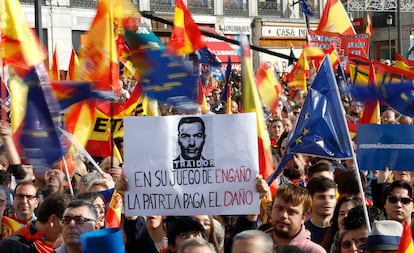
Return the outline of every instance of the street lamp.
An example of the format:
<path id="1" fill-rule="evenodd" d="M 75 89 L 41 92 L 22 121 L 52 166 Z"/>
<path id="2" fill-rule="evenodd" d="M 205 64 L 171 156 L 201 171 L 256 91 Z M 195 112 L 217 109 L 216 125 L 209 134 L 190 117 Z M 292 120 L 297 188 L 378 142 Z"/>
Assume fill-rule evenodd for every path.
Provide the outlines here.
<path id="1" fill-rule="evenodd" d="M 388 43 L 389 57 L 390 63 L 392 59 L 391 58 L 391 26 L 393 22 L 393 17 L 390 13 L 390 15 L 388 15 L 386 19 L 386 23 L 388 26 Z"/>

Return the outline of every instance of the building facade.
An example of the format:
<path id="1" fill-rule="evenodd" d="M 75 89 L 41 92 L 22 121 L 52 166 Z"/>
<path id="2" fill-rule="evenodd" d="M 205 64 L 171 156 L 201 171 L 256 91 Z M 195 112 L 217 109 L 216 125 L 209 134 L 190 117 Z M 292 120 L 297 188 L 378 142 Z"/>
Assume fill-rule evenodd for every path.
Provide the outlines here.
<path id="1" fill-rule="evenodd" d="M 288 56 L 292 45 L 295 53 L 298 58 L 302 46 L 306 41 L 306 30 L 305 19 L 300 8 L 300 1 L 276 0 L 184 0 L 198 25 L 206 29 L 213 29 L 219 34 L 236 39 L 241 33 L 248 34 L 251 43 Z M 50 58 L 54 49 L 57 44 L 61 69 L 67 69 L 72 47 L 79 51 L 83 34 L 89 29 L 96 12 L 97 0 L 42 0 L 41 12 L 44 42 L 49 51 Z M 373 22 L 375 30 L 375 36 L 371 39 L 370 56 L 374 59 L 384 58 L 390 40 L 394 51 L 397 37 L 395 23 L 390 27 L 383 25 L 383 17 L 389 13 L 382 12 L 373 15 Z M 148 12 L 155 16 L 172 21 L 174 16 L 175 0 L 132 0 L 138 10 Z M 289 60 L 260 52 L 253 51 L 253 65 L 255 69 L 264 61 L 276 67 L 280 72 L 286 71 Z M 402 49 L 407 50 L 409 46 L 409 32 L 413 26 L 414 14 L 405 12 L 401 14 L 402 32 Z M 172 27 L 163 23 L 143 18 L 143 21 L 148 23 L 157 36 L 164 42 L 168 41 Z M 309 19 L 310 29 L 316 28 L 326 0 L 308 0 L 312 7 L 313 16 Z M 21 0 L 22 6 L 30 25 L 34 27 L 35 16 L 34 11 L 34 0 Z M 365 24 L 366 11 L 354 10 L 350 12 L 355 22 Z M 360 26 L 358 32 L 364 32 L 364 26 Z M 388 28 L 392 29 L 390 38 L 388 38 Z M 346 8 L 349 2 L 344 2 Z"/>

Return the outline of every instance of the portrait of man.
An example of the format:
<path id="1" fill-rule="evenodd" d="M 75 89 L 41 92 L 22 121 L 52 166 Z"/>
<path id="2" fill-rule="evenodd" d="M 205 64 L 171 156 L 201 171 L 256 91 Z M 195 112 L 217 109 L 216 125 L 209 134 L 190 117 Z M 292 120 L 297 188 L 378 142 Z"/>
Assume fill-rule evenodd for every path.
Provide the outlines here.
<path id="1" fill-rule="evenodd" d="M 206 129 L 205 124 L 202 118 L 194 116 L 184 117 L 179 120 L 177 129 L 178 131 L 178 144 L 180 153 L 177 158 L 173 160 L 174 169 L 187 168 L 214 167 L 214 160 L 209 160 L 204 158 L 202 154 L 206 139 Z"/>

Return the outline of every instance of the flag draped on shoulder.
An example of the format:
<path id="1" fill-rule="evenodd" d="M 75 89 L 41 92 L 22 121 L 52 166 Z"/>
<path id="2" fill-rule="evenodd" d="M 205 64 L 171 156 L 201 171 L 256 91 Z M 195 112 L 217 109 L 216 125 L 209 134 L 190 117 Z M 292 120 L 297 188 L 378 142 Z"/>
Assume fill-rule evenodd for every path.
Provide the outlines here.
<path id="1" fill-rule="evenodd" d="M 19 1 L 15 0 L 0 0 L 0 20 L 1 28 L 0 57 L 3 61 L 4 64 L 8 64 L 13 67 L 20 76 L 23 76 L 30 71 L 32 66 L 43 61 L 46 57 L 46 52 L 44 48 L 40 43 L 38 37 L 35 35 L 33 30 L 28 27 L 25 16 L 21 8 Z"/>
<path id="2" fill-rule="evenodd" d="M 205 47 L 205 43 L 202 39 L 201 32 L 192 17 L 191 13 L 187 8 L 182 0 L 176 0 L 175 14 L 174 16 L 173 29 L 167 48 L 170 53 L 180 56 L 193 53 L 194 51 Z"/>
<path id="3" fill-rule="evenodd" d="M 273 71 L 270 68 L 266 63 L 262 63 L 257 72 L 256 73 L 256 83 L 258 91 L 261 97 L 268 108 L 271 112 L 275 112 L 278 105 L 278 98 L 282 91 L 282 88 L 279 82 L 274 75 Z"/>
<path id="4" fill-rule="evenodd" d="M 327 0 L 318 26 L 317 31 L 335 32 L 346 35 L 355 35 L 356 33 L 352 24 L 343 5 L 340 0 Z"/>
<path id="5" fill-rule="evenodd" d="M 380 108 L 379 101 L 377 100 L 372 100 L 374 101 L 369 101 L 365 102 L 364 107 L 364 109 L 361 117 L 358 123 L 363 124 L 379 124 L 381 123 L 380 114 Z M 375 73 L 375 69 L 373 63 L 371 63 L 369 77 L 369 81 L 368 85 L 371 86 L 375 87 L 377 86 L 377 82 Z"/>
<path id="6" fill-rule="evenodd" d="M 286 152 L 283 156 L 277 169 L 268 180 L 270 184 L 282 171 L 287 162 L 297 153 L 322 157 L 331 158 L 347 159 L 352 158 L 352 149 L 345 118 L 345 113 L 340 98 L 333 70 L 328 56 L 326 56 L 321 65 L 312 85 L 309 90 L 303 106 L 298 118 L 295 128 L 289 138 L 286 148 Z"/>
<path id="7" fill-rule="evenodd" d="M 258 139 L 258 144 L 259 170 L 261 175 L 265 178 L 271 175 L 274 169 L 271 151 L 270 139 L 266 127 L 264 114 L 263 109 L 255 83 L 250 54 L 250 48 L 246 36 L 241 36 L 241 43 L 243 59 L 242 58 L 243 94 L 243 112 L 255 112 L 256 114 L 257 127 Z"/>

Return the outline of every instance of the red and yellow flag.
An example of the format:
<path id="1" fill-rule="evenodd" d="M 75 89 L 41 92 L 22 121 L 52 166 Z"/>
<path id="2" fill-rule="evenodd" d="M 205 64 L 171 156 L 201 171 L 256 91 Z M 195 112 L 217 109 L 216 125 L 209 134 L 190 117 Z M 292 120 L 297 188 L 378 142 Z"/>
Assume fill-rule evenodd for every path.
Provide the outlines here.
<path id="1" fill-rule="evenodd" d="M 410 253 L 414 252 L 414 245 L 412 237 L 412 233 L 411 231 L 410 224 L 406 221 L 405 220 L 403 231 L 401 236 L 400 243 L 398 248 L 397 253 Z"/>
<path id="2" fill-rule="evenodd" d="M 177 0 L 175 9 L 174 22 L 173 30 L 167 47 L 167 51 L 171 53 L 179 56 L 193 53 L 194 51 L 205 47 L 205 43 L 202 39 L 201 33 L 190 12 L 185 5 L 182 0 Z"/>
<path id="3" fill-rule="evenodd" d="M 0 222 L 4 225 L 5 225 L 8 230 L 7 233 L 9 235 L 11 235 L 18 231 L 21 227 L 22 225 L 20 223 L 13 219 L 9 217 L 5 216 L 3 216 L 2 220 Z"/>
<path id="4" fill-rule="evenodd" d="M 374 32 L 372 24 L 371 17 L 367 11 L 367 17 L 366 26 L 365 33 L 366 33 L 370 36 L 371 36 L 375 33 Z"/>
<path id="5" fill-rule="evenodd" d="M 414 60 L 410 60 L 404 57 L 398 52 L 396 52 L 395 55 L 396 59 L 395 60 L 395 67 L 401 69 L 414 72 Z"/>
<path id="6" fill-rule="evenodd" d="M 209 110 L 209 108 L 207 104 L 207 98 L 206 100 L 205 90 L 200 80 L 199 83 L 197 93 L 197 102 L 201 107 L 201 109 L 203 113 Z"/>
<path id="7" fill-rule="evenodd" d="M 318 26 L 317 31 L 321 31 L 334 32 L 342 34 L 351 35 L 355 35 L 356 33 L 353 26 L 343 5 L 340 0 L 327 0 Z"/>
<path id="8" fill-rule="evenodd" d="M 106 227 L 109 228 L 121 227 L 121 217 L 123 202 L 121 194 L 119 193 L 115 190 L 112 196 L 105 218 Z"/>
<path id="9" fill-rule="evenodd" d="M 92 80 L 96 81 L 94 89 L 107 90 L 113 90 L 118 93 L 122 88 L 119 82 L 119 66 L 117 44 L 114 29 L 114 22 L 121 24 L 126 20 L 130 19 L 134 15 L 138 15 L 135 7 L 129 1 L 121 0 L 100 0 L 97 7 L 97 12 L 89 31 L 86 36 L 86 43 L 81 49 L 79 54 L 80 66 L 82 66 L 76 74 L 76 80 Z"/>
<path id="10" fill-rule="evenodd" d="M 266 127 L 264 113 L 255 82 L 254 77 L 251 60 L 250 47 L 247 42 L 247 38 L 243 36 L 241 41 L 243 60 L 242 58 L 243 81 L 243 112 L 256 112 L 257 130 L 258 135 L 259 169 L 260 173 L 265 179 L 272 174 L 274 170 L 271 149 L 270 139 Z"/>
<path id="11" fill-rule="evenodd" d="M 15 69 L 19 76 L 25 76 L 28 71 L 36 64 L 42 62 L 46 59 L 46 51 L 39 41 L 33 30 L 28 27 L 26 19 L 18 0 L 0 0 L 0 21 L 1 25 L 0 27 L 1 31 L 0 33 L 1 37 L 0 46 L 0 58 L 2 58 L 4 64 L 8 64 Z"/>
<path id="12" fill-rule="evenodd" d="M 52 61 L 49 71 L 49 74 L 50 80 L 55 80 L 53 81 L 60 80 L 60 65 L 59 67 L 58 53 L 57 55 L 58 48 L 56 44 L 53 54 Z"/>
<path id="13" fill-rule="evenodd" d="M 271 112 L 275 112 L 278 105 L 278 100 L 279 96 L 282 91 L 282 88 L 278 80 L 276 79 L 272 70 L 267 63 L 262 63 L 257 72 L 256 73 L 256 83 L 258 91 L 261 97 L 268 108 Z"/>
<path id="14" fill-rule="evenodd" d="M 358 122 L 360 124 L 379 124 L 381 123 L 380 112 L 380 107 L 379 102 L 380 101 L 376 100 L 374 101 L 370 101 L 365 103 L 363 112 L 361 117 Z M 377 84 L 375 69 L 374 64 L 371 62 L 370 68 L 369 79 L 368 85 L 374 86 L 378 85 Z"/>
<path id="15" fill-rule="evenodd" d="M 303 89 L 306 93 L 307 89 L 307 81 L 310 77 L 310 68 L 309 64 L 306 50 L 303 50 L 298 60 L 291 71 L 286 77 L 287 82 L 289 87 L 298 88 Z"/>
<path id="16" fill-rule="evenodd" d="M 75 50 L 72 47 L 71 55 L 69 63 L 68 68 L 66 79 L 67 80 L 75 80 L 76 72 L 79 67 L 79 59 L 77 55 Z"/>

